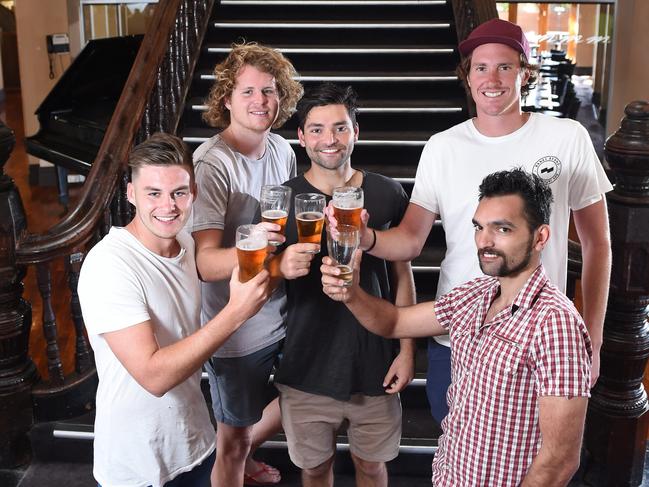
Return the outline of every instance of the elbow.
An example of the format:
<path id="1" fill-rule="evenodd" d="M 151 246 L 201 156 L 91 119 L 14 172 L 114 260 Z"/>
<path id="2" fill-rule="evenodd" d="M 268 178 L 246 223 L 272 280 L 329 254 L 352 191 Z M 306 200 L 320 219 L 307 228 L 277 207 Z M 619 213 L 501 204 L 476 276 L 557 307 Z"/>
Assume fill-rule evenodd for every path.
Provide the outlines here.
<path id="1" fill-rule="evenodd" d="M 150 383 L 139 383 L 147 392 L 156 397 L 159 398 L 163 397 L 170 389 L 162 384 Z"/>
<path id="2" fill-rule="evenodd" d="M 142 388 L 155 397 L 160 398 L 164 396 L 174 386 L 165 381 L 150 375 L 146 377 L 139 377 L 135 379 Z"/>
<path id="3" fill-rule="evenodd" d="M 410 237 L 408 240 L 409 243 L 406 247 L 406 254 L 402 256 L 404 261 L 410 261 L 420 256 L 421 252 L 422 252 L 425 241 L 421 242 L 416 237 Z"/>
<path id="4" fill-rule="evenodd" d="M 567 452 L 561 456 L 557 455 L 554 459 L 554 466 L 555 477 L 557 481 L 556 485 L 567 485 L 575 474 L 580 466 L 580 452 L 579 450 L 575 452 Z"/>

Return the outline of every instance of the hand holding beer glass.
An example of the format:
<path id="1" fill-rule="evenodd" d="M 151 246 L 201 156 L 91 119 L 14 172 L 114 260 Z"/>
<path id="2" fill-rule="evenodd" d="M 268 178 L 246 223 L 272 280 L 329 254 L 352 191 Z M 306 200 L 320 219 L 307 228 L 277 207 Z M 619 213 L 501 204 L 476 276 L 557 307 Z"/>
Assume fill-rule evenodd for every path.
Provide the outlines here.
<path id="1" fill-rule="evenodd" d="M 335 265 L 340 271 L 338 278 L 344 281 L 343 287 L 348 287 L 352 285 L 353 276 L 352 261 L 353 256 L 359 245 L 359 228 L 350 225 L 340 224 L 334 229 L 327 227 L 327 247 L 330 258 L 335 261 Z"/>
<path id="2" fill-rule="evenodd" d="M 258 225 L 249 224 L 238 226 L 236 233 L 236 245 L 239 268 L 239 280 L 246 283 L 264 269 L 264 263 L 266 258 L 268 241 L 266 230 Z"/>
<path id="3" fill-rule="evenodd" d="M 318 245 L 318 250 L 308 253 L 319 253 L 321 241 L 321 237 L 324 221 L 325 196 L 318 193 L 302 193 L 295 196 L 295 211 L 298 234 L 298 243 L 312 243 Z"/>
<path id="4" fill-rule="evenodd" d="M 339 187 L 334 189 L 332 199 L 334 210 L 334 216 L 338 224 L 351 225 L 359 229 L 361 228 L 361 215 L 364 205 L 364 196 L 362 188 L 349 186 Z"/>
<path id="5" fill-rule="evenodd" d="M 279 185 L 266 185 L 262 187 L 260 199 L 261 215 L 262 221 L 277 224 L 281 227 L 278 233 L 285 236 L 285 228 L 290 207 L 290 202 L 292 191 L 290 187 Z M 278 246 L 282 243 L 275 240 L 269 240 L 269 245 Z"/>

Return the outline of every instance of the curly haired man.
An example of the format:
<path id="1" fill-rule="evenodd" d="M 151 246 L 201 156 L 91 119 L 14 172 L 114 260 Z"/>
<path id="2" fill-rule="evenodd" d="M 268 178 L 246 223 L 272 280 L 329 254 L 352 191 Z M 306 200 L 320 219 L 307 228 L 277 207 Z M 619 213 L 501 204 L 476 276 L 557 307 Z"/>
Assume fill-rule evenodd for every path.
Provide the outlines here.
<path id="1" fill-rule="evenodd" d="M 296 175 L 295 154 L 287 141 L 269 130 L 280 127 L 292 114 L 303 90 L 296 78 L 297 74 L 290 62 L 276 50 L 253 43 L 234 44 L 228 57 L 213 69 L 216 80 L 207 99 L 208 110 L 203 114 L 207 124 L 224 129 L 198 147 L 194 154 L 198 194 L 194 208 L 192 231 L 196 244 L 196 262 L 202 281 L 202 318 L 209 318 L 228 301 L 227 277 L 236 263 L 235 234 L 238 225 L 252 223 L 259 211 L 259 196 L 263 185 L 282 183 Z M 276 469 L 252 459 L 250 452 L 280 428 L 279 410 L 268 381 L 285 332 L 285 289 L 280 285 L 263 308 L 243 325 L 220 349 L 207 365 L 215 418 L 217 422 L 217 457 L 212 477 L 213 485 L 230 486 L 269 484 L 279 482 L 280 476 Z M 279 225 L 265 224 L 270 232 L 279 230 Z"/>

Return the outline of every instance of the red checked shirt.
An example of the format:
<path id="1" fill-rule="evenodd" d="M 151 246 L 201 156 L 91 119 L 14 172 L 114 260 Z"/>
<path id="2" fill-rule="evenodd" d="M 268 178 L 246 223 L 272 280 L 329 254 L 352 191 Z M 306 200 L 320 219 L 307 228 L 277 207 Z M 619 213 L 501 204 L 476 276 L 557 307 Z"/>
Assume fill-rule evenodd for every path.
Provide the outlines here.
<path id="1" fill-rule="evenodd" d="M 548 281 L 543 268 L 539 266 L 523 287 L 510 307 L 503 310 L 485 324 L 485 318 L 489 308 L 499 291 L 499 281 L 491 277 L 482 277 L 454 289 L 435 303 L 435 318 L 450 332 L 452 382 L 447 395 L 449 413 L 442 423 L 443 434 L 431 468 L 434 487 L 493 486 L 516 486 L 521 483 L 541 445 L 541 436 L 538 419 L 538 396 L 590 397 L 591 343 L 583 321 L 570 300 Z"/>

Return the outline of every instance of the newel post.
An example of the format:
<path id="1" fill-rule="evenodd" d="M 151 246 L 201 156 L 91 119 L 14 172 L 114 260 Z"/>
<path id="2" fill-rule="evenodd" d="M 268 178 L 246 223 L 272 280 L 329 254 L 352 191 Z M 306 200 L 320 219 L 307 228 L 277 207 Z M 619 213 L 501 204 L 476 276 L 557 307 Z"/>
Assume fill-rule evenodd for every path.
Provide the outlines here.
<path id="1" fill-rule="evenodd" d="M 638 101 L 628 104 L 619 130 L 607 140 L 605 147 L 606 157 L 616 177 L 616 187 L 608 196 L 613 258 L 610 292 L 601 353 L 601 375 L 590 399 L 585 439 L 585 446 L 591 460 L 586 475 L 589 485 L 606 486 L 636 486 L 641 485 L 649 420 L 649 405 L 642 381 L 649 353 L 649 325 L 647 318 L 649 307 L 649 102 Z"/>
<path id="2" fill-rule="evenodd" d="M 29 336 L 31 325 L 31 305 L 22 298 L 24 269 L 16 266 L 15 252 L 16 240 L 27 224 L 21 199 L 13 180 L 4 174 L 3 168 L 14 146 L 15 140 L 14 133 L 0 122 L 0 468 L 10 468 L 26 463 L 29 459 L 30 452 L 27 434 L 33 423 L 31 389 L 39 377 L 36 368 L 28 355 Z"/>

